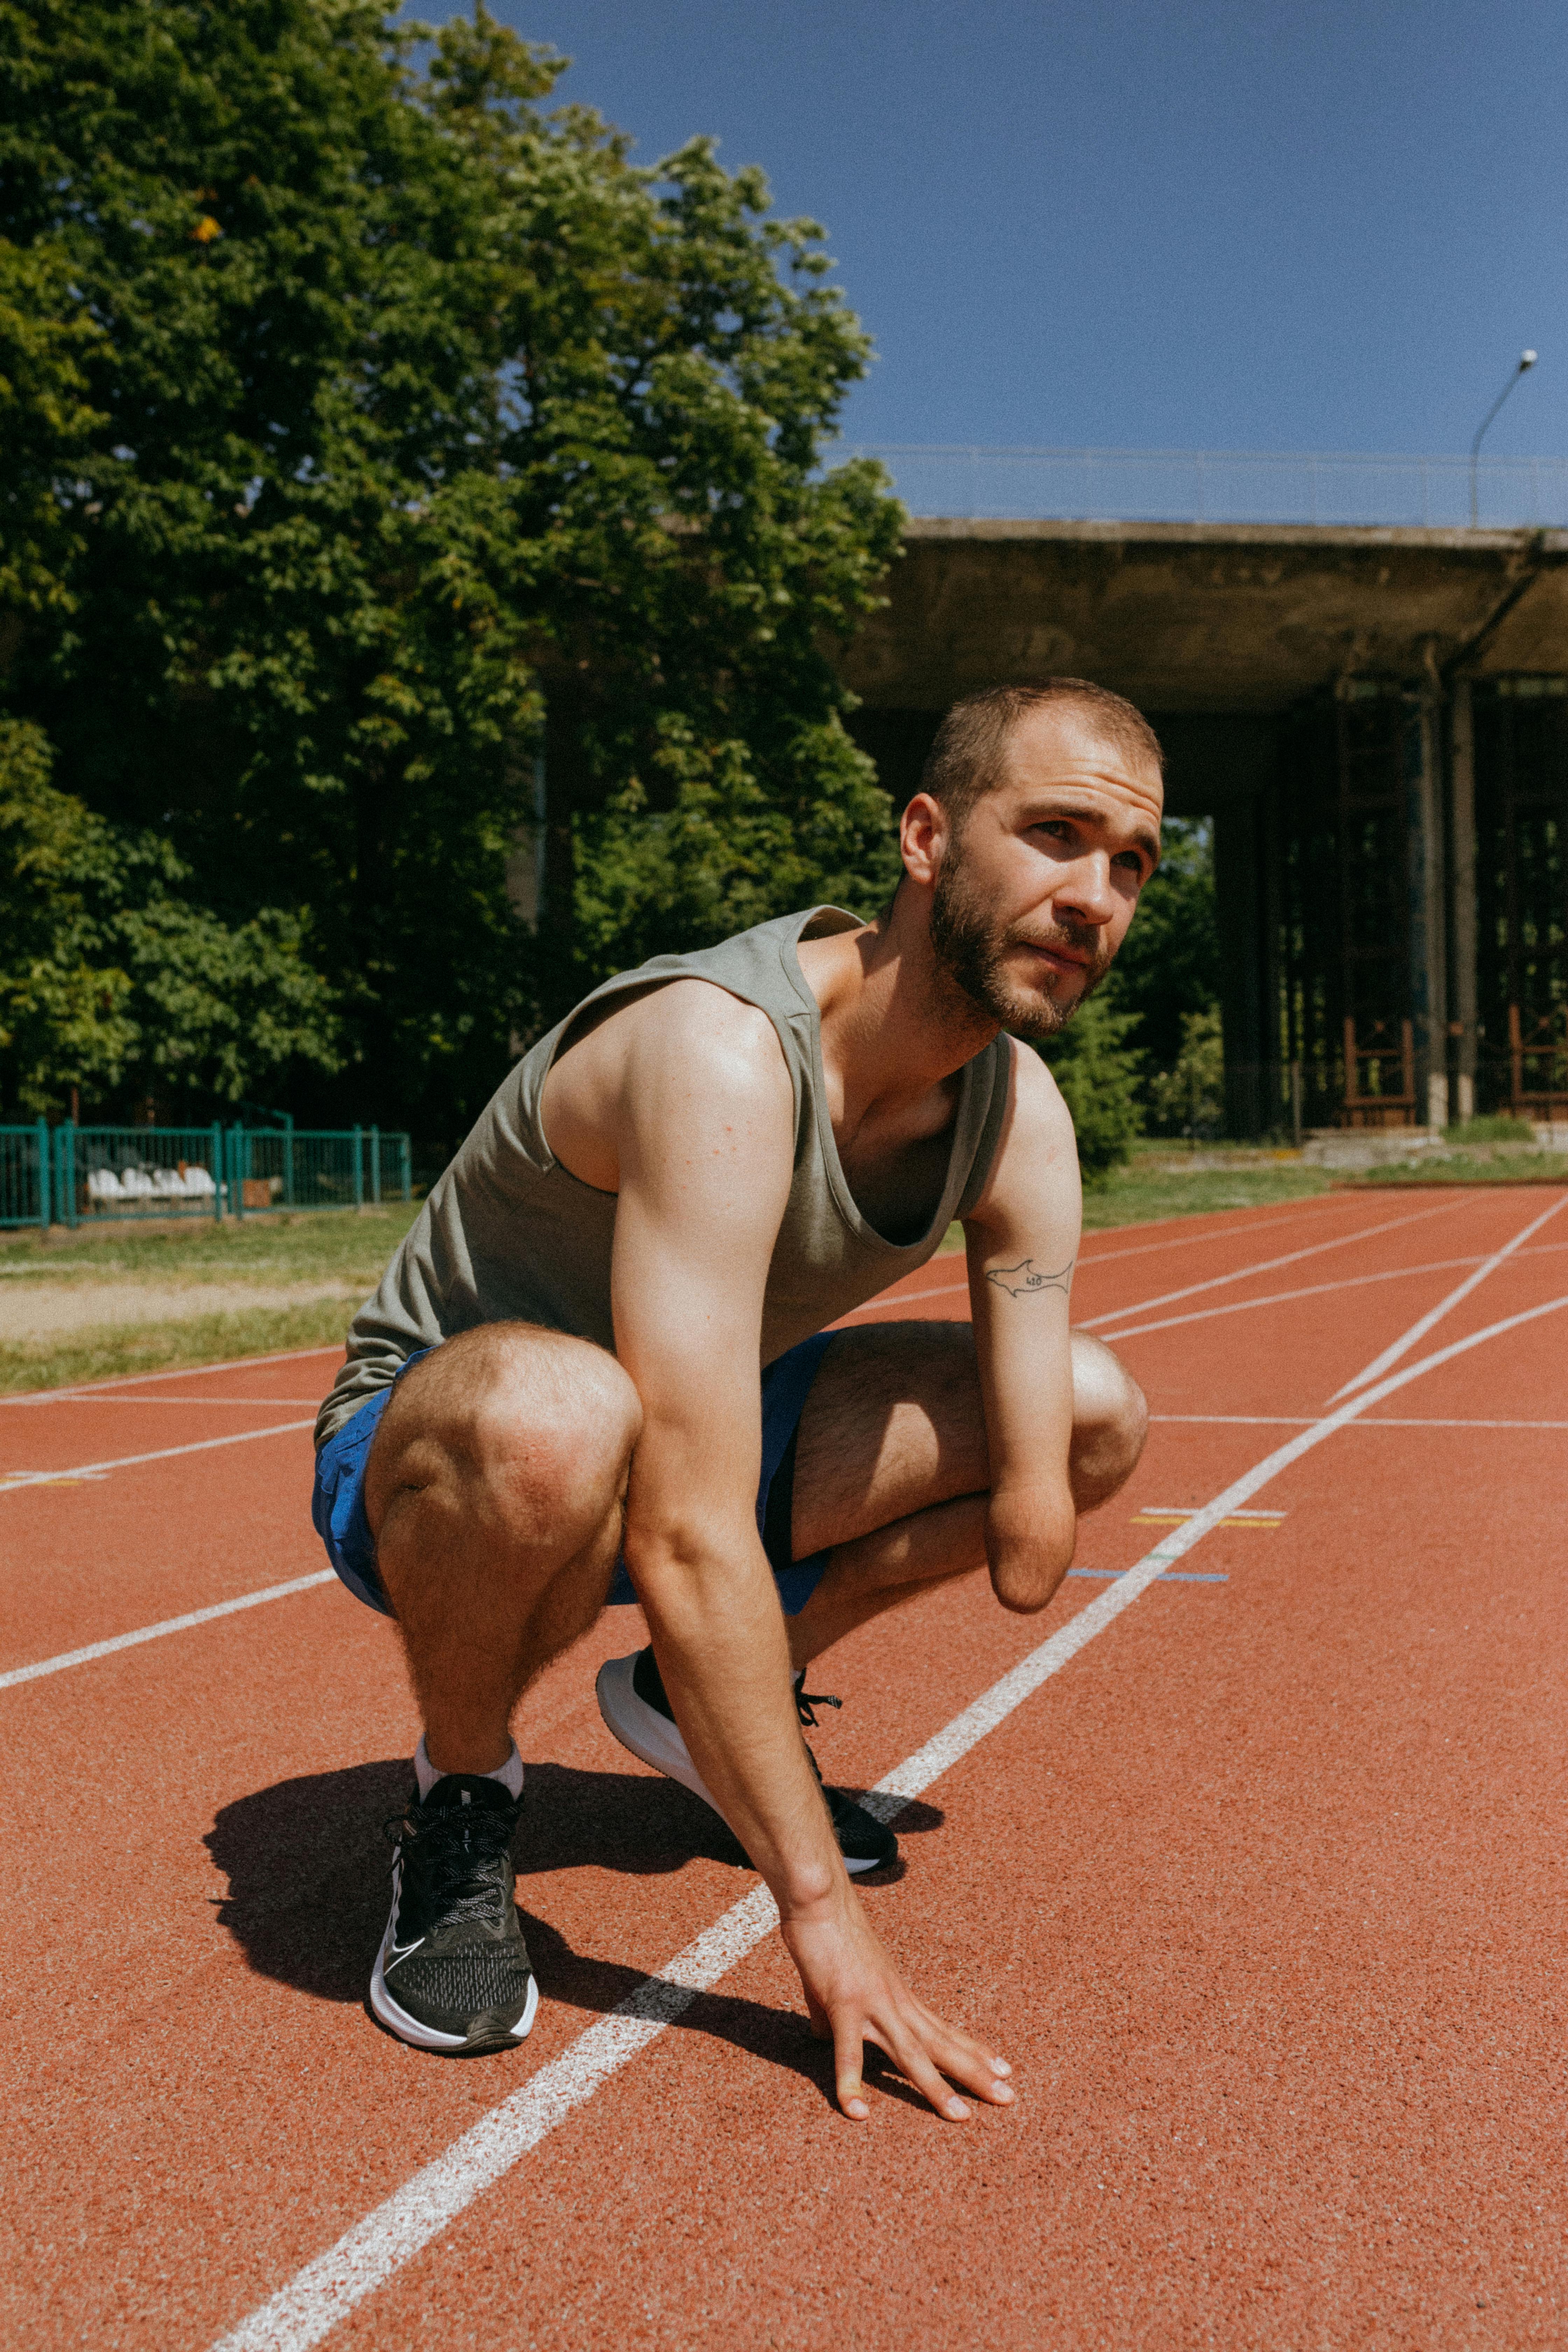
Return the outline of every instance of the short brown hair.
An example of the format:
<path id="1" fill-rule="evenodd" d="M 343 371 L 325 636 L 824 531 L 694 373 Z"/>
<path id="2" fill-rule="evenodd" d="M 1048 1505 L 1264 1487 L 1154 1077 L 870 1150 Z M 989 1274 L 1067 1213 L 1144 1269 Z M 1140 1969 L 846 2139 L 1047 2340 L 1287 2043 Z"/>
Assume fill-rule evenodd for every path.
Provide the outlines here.
<path id="1" fill-rule="evenodd" d="M 1098 731 L 1128 755 L 1152 763 L 1163 777 L 1163 755 L 1158 738 L 1141 712 L 1122 697 L 1086 679 L 1053 677 L 1035 686 L 1000 685 L 964 698 L 952 707 L 940 726 L 921 773 L 920 789 L 940 801 L 958 833 L 978 800 L 1001 782 L 1002 757 L 1007 738 L 1025 715 L 1057 701 L 1081 707 Z"/>

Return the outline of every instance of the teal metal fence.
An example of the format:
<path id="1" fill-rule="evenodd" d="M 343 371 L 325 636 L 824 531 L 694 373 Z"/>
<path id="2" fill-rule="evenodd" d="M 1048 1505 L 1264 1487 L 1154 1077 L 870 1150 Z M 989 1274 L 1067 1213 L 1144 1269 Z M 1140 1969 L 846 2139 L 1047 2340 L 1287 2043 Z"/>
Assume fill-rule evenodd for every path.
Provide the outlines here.
<path id="1" fill-rule="evenodd" d="M 366 1207 L 413 1197 L 409 1135 L 372 1127 L 333 1131 L 279 1127 L 138 1128 L 63 1125 L 52 1130 L 42 1120 L 27 1126 L 0 1126 L 0 1228 L 68 1226 L 144 1218 L 210 1218 Z"/>
<path id="2" fill-rule="evenodd" d="M 405 1132 L 384 1132 L 374 1126 L 341 1131 L 235 1128 L 227 1131 L 227 1171 L 234 1213 L 242 1215 L 309 1209 L 348 1209 L 375 1206 L 391 1200 L 409 1201 L 412 1188 L 410 1139 Z"/>
<path id="3" fill-rule="evenodd" d="M 47 1229 L 50 1222 L 51 1200 L 49 1130 L 43 1120 L 30 1125 L 0 1126 L 0 1229 L 35 1225 Z"/>
<path id="4" fill-rule="evenodd" d="M 220 1128 L 129 1128 L 65 1124 L 53 1130 L 54 1222 L 70 1226 L 112 1219 L 220 1216 L 223 1213 L 224 1160 Z"/>

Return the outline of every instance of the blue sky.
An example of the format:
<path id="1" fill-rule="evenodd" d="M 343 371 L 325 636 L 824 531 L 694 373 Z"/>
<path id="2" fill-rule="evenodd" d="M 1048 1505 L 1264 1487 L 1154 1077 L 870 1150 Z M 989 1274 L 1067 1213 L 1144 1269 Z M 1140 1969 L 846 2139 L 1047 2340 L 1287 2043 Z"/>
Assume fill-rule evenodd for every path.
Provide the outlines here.
<path id="1" fill-rule="evenodd" d="M 847 295 L 875 337 L 879 358 L 845 417 L 852 441 L 1460 452 L 1525 344 L 1542 352 L 1488 437 L 1488 454 L 1568 452 L 1568 10 L 1534 0 L 1134 0 L 1095 7 L 964 0 L 493 0 L 496 16 L 574 58 L 561 92 L 595 106 L 635 137 L 637 160 L 649 163 L 700 131 L 718 135 L 726 164 L 762 163 L 782 210 L 822 220 Z M 426 0 L 426 21 L 456 12 Z"/>

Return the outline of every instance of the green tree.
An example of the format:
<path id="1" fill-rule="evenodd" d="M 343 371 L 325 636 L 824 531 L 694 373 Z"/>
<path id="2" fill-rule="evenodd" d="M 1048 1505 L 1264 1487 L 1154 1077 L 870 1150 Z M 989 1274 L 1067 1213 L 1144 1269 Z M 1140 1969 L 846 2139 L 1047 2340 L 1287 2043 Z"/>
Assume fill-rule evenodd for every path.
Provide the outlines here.
<path id="1" fill-rule="evenodd" d="M 1182 1053 L 1185 1022 L 1194 1014 L 1215 1011 L 1219 1003 L 1220 951 L 1215 887 L 1212 821 L 1174 819 L 1164 822 L 1162 866 L 1142 895 L 1133 923 L 1118 955 L 1111 988 L 1117 1008 L 1140 1018 L 1139 1045 L 1152 1065 L 1169 1068 Z"/>
<path id="2" fill-rule="evenodd" d="M 338 1011 L 343 1066 L 332 1107 L 451 1133 L 497 1081 L 513 1033 L 530 1031 L 590 979 L 654 945 L 693 942 L 807 896 L 873 897 L 888 874 L 887 803 L 845 732 L 827 645 L 855 625 L 896 546 L 899 514 L 872 467 L 820 475 L 820 453 L 867 350 L 808 224 L 774 222 L 760 174 L 723 173 L 702 141 L 648 172 L 592 113 L 542 109 L 563 64 L 477 14 L 437 36 L 424 73 L 384 8 L 353 0 L 0 0 L 0 359 L 32 425 L 0 454 L 0 698 L 54 745 L 58 780 L 100 818 L 170 845 L 192 901 L 232 937 L 255 919 L 293 923 Z M 508 902 L 505 866 L 531 817 L 538 749 L 545 750 L 545 904 L 535 933 Z"/>
<path id="3" fill-rule="evenodd" d="M 1095 1183 L 1126 1160 L 1143 1127 L 1139 1088 L 1142 1055 L 1128 1043 L 1140 1016 L 1120 1010 L 1109 985 L 1082 1003 L 1067 1026 L 1041 1049 L 1071 1113 L 1077 1136 L 1080 1169 L 1086 1181 Z"/>
<path id="4" fill-rule="evenodd" d="M 1198 1139 L 1216 1137 L 1224 1129 L 1226 1113 L 1224 1048 L 1220 1009 L 1216 1006 L 1183 1015 L 1183 1040 L 1180 1053 L 1170 1069 L 1155 1073 L 1147 1083 L 1150 1118 L 1159 1132 Z"/>
<path id="5" fill-rule="evenodd" d="M 57 244 L 44 242 L 25 249 L 0 235 L 0 665 L 16 651 L 23 615 L 49 615 L 58 625 L 70 607 L 63 575 L 70 562 L 72 533 L 58 488 L 62 476 L 80 463 L 102 418 L 87 404 L 85 362 L 100 332 L 71 286 L 67 257 Z"/>
<path id="6" fill-rule="evenodd" d="M 531 100 L 561 62 L 523 47 L 479 11 L 442 36 L 430 75 L 432 114 L 496 166 L 509 195 L 493 230 L 508 298 L 502 457 L 529 541 L 537 588 L 531 649 L 547 700 L 544 898 L 535 977 L 544 1017 L 552 1017 L 588 982 L 640 955 L 706 940 L 816 896 L 877 899 L 896 876 L 889 802 L 840 722 L 848 703 L 827 654 L 864 614 L 897 547 L 900 516 L 877 468 L 858 463 L 821 478 L 818 460 L 845 393 L 864 370 L 868 342 L 827 273 L 816 223 L 773 220 L 762 173 L 724 173 L 704 139 L 645 172 L 627 162 L 626 141 L 582 108 L 543 116 Z"/>
<path id="7" fill-rule="evenodd" d="M 302 1061 L 329 1071 L 335 1064 L 331 1008 L 297 918 L 265 908 L 233 929 L 185 896 L 188 876 L 167 843 L 148 833 L 112 825 L 51 784 L 47 744 L 37 728 L 0 721 L 0 1101 L 32 1115 L 60 1110 L 72 1086 L 92 1099 L 120 1092 L 154 1097 L 174 1113 L 259 1091 Z"/>

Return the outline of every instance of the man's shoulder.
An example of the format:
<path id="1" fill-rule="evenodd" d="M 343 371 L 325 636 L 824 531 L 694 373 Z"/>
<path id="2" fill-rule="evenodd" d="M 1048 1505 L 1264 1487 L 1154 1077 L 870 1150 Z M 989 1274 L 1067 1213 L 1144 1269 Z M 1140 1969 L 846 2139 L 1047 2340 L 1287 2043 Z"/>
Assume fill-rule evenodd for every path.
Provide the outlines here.
<path id="1" fill-rule="evenodd" d="M 1012 1086 L 1015 1119 L 1018 1128 L 1033 1140 L 1072 1139 L 1074 1134 L 1070 1111 L 1048 1066 L 1039 1053 L 1014 1039 L 1006 1039 L 1012 1060 Z"/>
<path id="2" fill-rule="evenodd" d="M 765 1010 L 695 974 L 683 974 L 667 981 L 607 1020 L 587 1049 L 592 1063 L 583 1072 L 605 1113 L 614 1120 L 629 1117 L 637 1132 L 696 1139 L 763 1127 L 771 1134 L 792 1118 L 793 1085 L 785 1055 L 773 1019 Z"/>
<path id="3" fill-rule="evenodd" d="M 714 1071 L 733 1066 L 737 1074 L 753 1066 L 772 1067 L 782 1059 L 774 1022 L 767 1010 L 727 989 L 721 982 L 695 972 L 673 977 L 638 1003 L 633 1050 L 640 1060 L 653 1054 L 677 1053 L 693 1067 Z"/>

